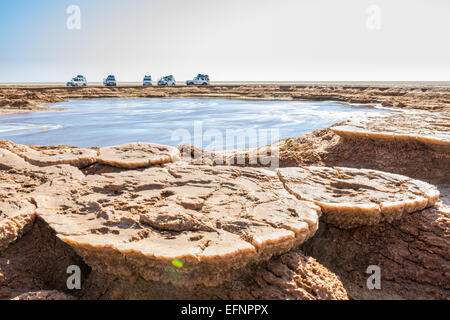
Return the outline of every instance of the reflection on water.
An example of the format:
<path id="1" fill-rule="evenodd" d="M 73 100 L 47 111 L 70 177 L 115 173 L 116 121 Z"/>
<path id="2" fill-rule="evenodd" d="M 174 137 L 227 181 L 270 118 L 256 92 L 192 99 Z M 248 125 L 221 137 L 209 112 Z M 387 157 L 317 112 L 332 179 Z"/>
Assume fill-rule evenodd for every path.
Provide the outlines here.
<path id="1" fill-rule="evenodd" d="M 210 99 L 176 98 L 162 99 L 150 98 L 138 99 L 108 99 L 76 100 L 56 104 L 52 106 L 68 110 L 62 111 L 7 115 L 0 117 L 0 138 L 23 144 L 46 145 L 70 145 L 84 147 L 113 145 L 139 141 L 173 145 L 186 142 L 212 150 L 251 147 L 268 144 L 276 140 L 291 137 L 297 137 L 311 131 L 354 117 L 362 117 L 371 114 L 388 112 L 386 110 L 356 107 L 332 102 L 270 101 L 253 101 Z"/>

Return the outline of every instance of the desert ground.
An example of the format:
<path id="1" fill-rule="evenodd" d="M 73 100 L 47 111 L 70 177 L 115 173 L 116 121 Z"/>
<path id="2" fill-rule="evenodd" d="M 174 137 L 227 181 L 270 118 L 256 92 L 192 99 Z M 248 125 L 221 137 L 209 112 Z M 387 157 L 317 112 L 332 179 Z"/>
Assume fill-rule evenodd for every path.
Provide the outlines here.
<path id="1" fill-rule="evenodd" d="M 0 86 L 0 114 L 49 110 L 47 104 L 75 99 L 146 97 L 202 97 L 207 98 L 332 101 L 390 108 L 396 112 L 358 122 L 350 120 L 298 137 L 284 139 L 260 148 L 230 152 L 208 152 L 189 145 L 173 147 L 132 141 L 128 144 L 101 148 L 80 148 L 69 146 L 27 146 L 0 139 L 0 299 L 364 299 L 450 299 L 450 88 L 448 83 L 332 83 L 234 84 L 224 83 L 203 87 L 143 87 L 132 84 L 110 88 L 96 86 L 69 88 L 59 85 L 41 85 L 5 84 Z M 82 285 L 78 291 L 67 289 L 67 268 L 74 265 L 81 269 Z M 380 288 L 367 288 L 368 266 L 377 266 L 381 271 Z M 279 168 L 266 167 L 266 156 L 279 158 Z"/>
<path id="2" fill-rule="evenodd" d="M 281 99 L 322 101 L 327 100 L 360 104 L 376 104 L 384 107 L 406 109 L 416 109 L 434 111 L 449 111 L 450 83 L 408 83 L 404 84 L 380 83 L 373 85 L 363 83 L 293 84 L 243 84 L 239 83 L 229 84 L 216 84 L 205 87 L 190 87 L 182 85 L 171 87 L 145 87 L 131 83 L 107 88 L 94 84 L 84 87 L 67 87 L 55 84 L 49 85 L 44 84 L 26 85 L 22 84 L 8 85 L 0 85 L 0 113 L 13 113 L 46 110 L 45 104 L 65 101 L 71 99 L 103 98 L 176 97 L 195 97 L 241 99 L 270 99 L 277 100 Z"/>

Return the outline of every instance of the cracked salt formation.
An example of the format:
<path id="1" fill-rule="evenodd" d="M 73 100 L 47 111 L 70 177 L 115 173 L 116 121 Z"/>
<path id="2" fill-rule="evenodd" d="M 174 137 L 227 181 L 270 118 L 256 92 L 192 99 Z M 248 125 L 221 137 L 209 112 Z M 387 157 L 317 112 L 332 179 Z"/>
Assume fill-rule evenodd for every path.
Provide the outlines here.
<path id="1" fill-rule="evenodd" d="M 24 145 L 16 144 L 10 141 L 0 139 L 0 149 L 8 150 L 9 151 L 14 153 L 23 152 L 28 150 L 28 147 Z"/>
<path id="2" fill-rule="evenodd" d="M 5 151 L 9 151 L 17 155 L 30 164 L 38 166 L 51 166 L 65 164 L 80 168 L 85 168 L 95 163 L 104 164 L 116 167 L 130 169 L 146 167 L 157 164 L 161 164 L 176 161 L 180 159 L 180 154 L 179 150 L 173 147 L 147 143 L 132 143 L 116 146 L 101 148 L 98 150 L 94 148 L 90 149 L 65 146 L 35 146 L 31 147 L 17 144 L 4 140 L 0 140 L 0 157 L 4 157 L 2 170 L 10 168 L 6 164 L 6 157 L 11 158 L 11 154 L 6 154 Z"/>
<path id="3" fill-rule="evenodd" d="M 274 172 L 258 169 L 245 168 L 198 166 L 178 163 L 148 168 L 142 171 L 130 171 L 88 176 L 77 182 L 54 179 L 36 189 L 33 198 L 38 207 L 37 212 L 56 232 L 59 238 L 72 246 L 88 265 L 103 273 L 127 277 L 136 272 L 146 280 L 168 282 L 187 285 L 197 282 L 207 286 L 216 285 L 241 273 L 245 266 L 267 260 L 273 255 L 286 252 L 302 243 L 314 234 L 318 227 L 319 207 L 309 202 L 298 200 L 287 192 Z M 165 271 L 175 258 L 183 263 L 181 279 L 170 277 Z"/>
<path id="4" fill-rule="evenodd" d="M 332 127 L 331 130 L 337 134 L 345 138 L 359 138 L 363 137 L 376 139 L 406 141 L 417 141 L 423 143 L 439 150 L 450 152 L 450 113 L 444 112 L 440 113 L 420 112 L 399 112 L 386 115 L 381 115 L 364 119 L 357 119 L 349 120 L 343 124 Z"/>
<path id="5" fill-rule="evenodd" d="M 35 217 L 35 206 L 25 199 L 22 199 L 17 193 L 26 192 L 26 189 L 31 187 L 36 182 L 32 179 L 19 174 L 11 174 L 4 171 L 0 171 L 0 252 L 8 247 L 12 243 L 22 236 L 28 227 L 30 227 Z M 23 187 L 24 183 L 27 187 L 24 187 Z"/>
<path id="6" fill-rule="evenodd" d="M 0 202 L 0 252 L 8 247 L 12 243 L 21 237 L 32 224 L 35 218 L 35 207 L 30 203 L 26 201 L 18 199 L 9 199 L 9 200 Z M 1 194 L 0 196 L 0 200 L 3 200 Z"/>
<path id="7" fill-rule="evenodd" d="M 66 148 L 54 147 L 47 147 L 36 150 L 31 148 L 26 152 L 17 153 L 31 164 L 39 166 L 49 166 L 61 164 L 65 164 L 80 168 L 88 166 L 96 162 L 97 151 L 92 149 L 78 148 L 70 147 Z"/>
<path id="8" fill-rule="evenodd" d="M 369 229 L 355 228 L 349 230 L 364 230 L 363 235 L 376 228 L 382 233 L 386 225 L 408 213 L 433 205 L 440 195 L 433 186 L 421 181 L 373 170 L 317 167 L 285 168 L 275 172 L 259 168 L 247 168 L 228 166 L 200 166 L 189 164 L 191 155 L 187 152 L 188 160 L 151 166 L 145 169 L 135 170 L 98 163 L 83 169 L 87 176 L 74 166 L 64 165 L 34 166 L 16 154 L 30 150 L 26 147 L 0 140 L 0 251 L 2 255 L 21 256 L 20 245 L 28 236 L 28 243 L 60 243 L 64 252 L 71 251 L 70 256 L 94 269 L 83 298 L 155 298 L 152 294 L 158 293 L 165 298 L 282 299 L 347 298 L 341 283 L 332 273 L 295 250 L 300 244 L 307 245 L 315 240 L 304 242 L 316 233 L 321 208 L 326 220 L 341 229 L 367 225 Z M 54 296 L 61 299 L 56 291 L 38 291 L 50 289 L 60 290 L 58 286 L 35 285 L 15 286 L 18 265 L 28 265 L 20 260 L 12 267 L 4 260 L 0 267 L 0 295 L 22 299 L 50 299 Z M 130 144 L 130 157 L 111 152 L 122 163 L 147 163 L 154 153 L 147 154 L 139 144 Z M 59 258 L 66 255 L 49 248 L 50 255 L 40 260 L 55 261 L 51 268 L 43 267 L 38 270 L 65 270 Z M 418 218 L 433 208 L 412 213 L 399 221 L 407 230 L 411 229 L 404 221 L 414 216 Z M 43 229 L 48 228 L 50 239 L 36 240 Z M 445 237 L 439 232 L 428 241 L 441 243 Z M 323 236 L 317 244 L 319 252 L 326 251 Z M 174 274 L 174 259 L 181 263 Z M 24 283 L 41 277 L 38 272 Z M 41 257 L 43 251 L 37 246 L 34 251 Z M 431 253 L 429 259 L 436 262 L 436 253 Z M 420 269 L 413 267 L 410 274 L 416 274 Z M 123 146 L 112 147 L 127 153 Z M 105 288 L 111 289 L 110 295 L 104 295 Z M 31 231 L 14 244 L 32 226 Z M 101 170 L 90 170 L 96 166 L 102 166 Z M 47 147 L 32 147 L 37 151 Z M 8 274 L 2 281 L 2 271 Z M 422 281 L 410 276 L 413 281 Z M 430 283 L 439 283 L 431 278 Z"/>
<path id="9" fill-rule="evenodd" d="M 314 167 L 304 167 L 300 168 L 280 168 L 277 172 L 286 189 L 300 199 L 311 201 L 321 207 L 325 220 L 341 228 L 349 228 L 367 225 L 374 225 L 384 221 L 390 222 L 401 218 L 404 214 L 424 209 L 435 204 L 439 197 L 439 191 L 433 186 L 420 180 L 416 180 L 400 175 L 365 169 Z"/>
<path id="10" fill-rule="evenodd" d="M 0 149 L 0 252 L 8 247 L 12 243 L 19 239 L 22 235 L 32 224 L 35 218 L 35 207 L 31 202 L 26 199 L 26 194 L 30 192 L 33 188 L 41 183 L 39 178 L 32 175 L 26 174 L 26 170 L 32 167 L 21 158 L 15 154 L 5 149 Z M 5 170 L 14 169 L 13 173 Z"/>
<path id="11" fill-rule="evenodd" d="M 0 170 L 21 169 L 25 169 L 30 167 L 31 165 L 22 158 L 10 151 L 5 149 L 0 148 Z"/>
<path id="12" fill-rule="evenodd" d="M 17 155 L 5 149 L 0 149 L 0 251 L 4 249 L 21 237 L 23 233 L 27 231 L 34 221 L 36 208 L 30 195 L 37 187 L 49 181 L 61 179 L 66 182 L 76 181 L 85 177 L 77 168 L 66 165 L 53 166 L 41 168 L 30 164 Z"/>
<path id="13" fill-rule="evenodd" d="M 139 143 L 132 143 L 115 146 L 101 148 L 97 160 L 100 163 L 106 164 L 117 167 L 127 168 L 129 169 L 147 167 L 156 164 L 160 164 L 177 161 L 180 157 L 180 153 L 177 148 L 155 144 L 138 142 Z"/>
<path id="14" fill-rule="evenodd" d="M 239 150 L 217 151 L 213 152 L 201 149 L 201 148 L 193 146 L 188 143 L 184 143 L 177 146 L 180 151 L 183 160 L 194 164 L 219 165 L 248 166 L 278 167 L 279 154 L 279 148 L 275 144 L 267 146 Z"/>
<path id="15" fill-rule="evenodd" d="M 97 155 L 97 151 L 93 149 L 80 148 L 65 146 L 35 146 L 31 147 L 17 144 L 4 140 L 0 140 L 0 148 L 8 150 L 16 154 L 32 165 L 41 166 L 50 166 L 62 164 L 71 165 L 80 168 L 88 166 L 96 162 Z"/>

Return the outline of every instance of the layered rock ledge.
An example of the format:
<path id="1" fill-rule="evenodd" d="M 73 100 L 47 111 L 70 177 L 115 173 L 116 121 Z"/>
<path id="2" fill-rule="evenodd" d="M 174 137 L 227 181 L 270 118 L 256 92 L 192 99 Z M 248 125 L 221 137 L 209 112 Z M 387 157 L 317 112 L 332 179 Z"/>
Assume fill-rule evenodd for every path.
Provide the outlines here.
<path id="1" fill-rule="evenodd" d="M 7 150 L 21 157 L 29 164 L 43 167 L 61 164 L 66 164 L 80 168 L 85 168 L 90 166 L 95 163 L 103 164 L 115 167 L 131 169 L 146 167 L 157 164 L 161 164 L 179 160 L 180 154 L 179 149 L 172 147 L 149 143 L 144 143 L 140 142 L 108 147 L 98 148 L 82 148 L 66 146 L 27 146 L 13 143 L 9 141 L 0 139 L 0 150 Z"/>
<path id="2" fill-rule="evenodd" d="M 331 130 L 342 137 L 349 138 L 367 138 L 383 140 L 394 140 L 417 141 L 443 151 L 450 152 L 450 113 L 444 112 L 440 113 L 420 112 L 396 112 L 396 113 L 374 117 L 369 117 L 365 119 L 349 120 L 342 124 L 332 127 Z"/>
<path id="3" fill-rule="evenodd" d="M 415 180 L 404 176 L 373 170 L 345 168 L 304 167 L 302 168 L 283 168 L 278 170 L 278 174 L 285 187 L 298 198 L 312 202 L 321 207 L 325 220 L 341 228 L 351 228 L 366 225 L 376 225 L 383 221 L 391 222 L 400 218 L 405 214 L 415 212 L 434 205 L 439 197 L 439 191 L 433 186 L 419 180 Z"/>
<path id="4" fill-rule="evenodd" d="M 56 232 L 59 238 L 72 246 L 91 267 L 111 274 L 126 275 L 137 272 L 146 280 L 169 282 L 181 282 L 166 274 L 164 270 L 174 260 L 183 261 L 184 281 L 191 283 L 201 282 L 205 285 L 216 285 L 230 277 L 234 270 L 240 270 L 249 264 L 267 260 L 273 255 L 286 252 L 302 243 L 314 234 L 318 227 L 319 208 L 312 203 L 298 200 L 286 191 L 274 173 L 266 170 L 172 164 L 162 167 L 153 167 L 140 171 L 126 171 L 101 175 L 90 175 L 79 181 L 63 181 L 56 179 L 37 188 L 32 197 L 37 206 L 37 212 Z"/>
<path id="5" fill-rule="evenodd" d="M 96 159 L 97 162 L 111 166 L 131 169 L 136 168 L 147 167 L 156 164 L 161 164 L 179 160 L 180 154 L 179 150 L 173 147 L 165 146 L 156 144 L 144 143 L 141 142 L 137 143 L 132 143 L 116 146 L 100 148 L 98 156 Z"/>
<path id="6" fill-rule="evenodd" d="M 80 148 L 65 146 L 58 146 L 54 147 L 50 146 L 37 146 L 29 147 L 24 145 L 14 144 L 4 140 L 0 140 L 0 147 L 5 149 L 19 156 L 31 165 L 42 166 L 49 166 L 61 164 L 66 164 L 80 168 L 88 166 L 96 162 L 97 160 L 98 151 L 94 149 Z"/>
<path id="7" fill-rule="evenodd" d="M 339 279 L 318 262 L 322 262 L 345 279 L 346 288 L 351 288 L 352 297 L 365 297 L 352 287 L 356 281 L 320 254 L 321 241 L 314 238 L 320 224 L 329 230 L 333 227 L 343 233 L 320 233 L 320 239 L 329 235 L 336 241 L 347 232 L 356 234 L 365 228 L 367 235 L 389 224 L 410 221 L 409 217 L 427 215 L 438 200 L 439 193 L 435 187 L 425 182 L 400 175 L 365 169 L 315 167 L 307 166 L 274 170 L 233 166 L 197 165 L 178 157 L 178 149 L 141 143 L 105 148 L 95 149 L 94 161 L 81 171 L 78 167 L 85 154 L 76 148 L 51 146 L 51 150 L 64 150 L 62 163 L 52 158 L 48 163 L 23 156 L 30 148 L 36 157 L 59 157 L 41 147 L 25 147 L 1 140 L 0 149 L 0 288 L 0 296 L 21 299 L 63 297 L 65 268 L 71 264 L 80 265 L 85 271 L 84 289 L 76 294 L 78 298 L 108 299 L 143 298 L 170 299 L 207 298 L 228 299 L 346 299 L 347 293 Z M 448 239 L 448 235 L 431 231 L 438 241 Z M 319 260 L 306 256 L 298 248 L 302 247 Z M 14 280 L 21 276 L 27 283 L 17 284 Z M 434 283 L 431 277 L 429 282 L 438 289 L 442 280 Z M 421 280 L 410 276 L 409 283 Z M 37 265 L 36 272 L 26 266 Z M 69 154 L 70 165 L 64 164 Z M 447 211 L 438 209 L 440 215 Z M 52 240 L 39 241 L 41 237 Z M 438 297 L 445 297 L 441 290 Z"/>

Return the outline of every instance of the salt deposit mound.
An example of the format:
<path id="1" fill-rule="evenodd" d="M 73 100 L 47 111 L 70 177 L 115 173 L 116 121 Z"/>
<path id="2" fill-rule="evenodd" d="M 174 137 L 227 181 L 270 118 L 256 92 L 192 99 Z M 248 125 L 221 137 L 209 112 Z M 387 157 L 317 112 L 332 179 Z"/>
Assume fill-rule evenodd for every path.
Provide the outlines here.
<path id="1" fill-rule="evenodd" d="M 61 164 L 66 164 L 81 168 L 93 164 L 96 160 L 98 151 L 91 149 L 63 146 L 35 146 L 31 147 L 10 142 L 4 140 L 0 140 L 0 148 L 8 150 L 16 154 L 29 163 L 38 166 L 49 166 Z"/>
<path id="2" fill-rule="evenodd" d="M 79 170 L 73 167 L 64 165 L 41 168 L 26 163 L 23 159 L 7 150 L 1 149 L 0 150 L 0 251 L 4 249 L 23 235 L 33 223 L 35 216 L 35 205 L 30 195 L 35 188 L 55 178 L 63 179 L 65 181 L 71 181 L 83 176 Z M 6 168 L 8 170 L 1 170 L 2 168 Z"/>
<path id="3" fill-rule="evenodd" d="M 144 279 L 165 282 L 180 282 L 164 272 L 174 259 L 183 262 L 184 281 L 191 283 L 201 282 L 206 285 L 216 285 L 247 265 L 269 259 L 272 255 L 286 252 L 302 243 L 314 234 L 318 227 L 319 207 L 310 202 L 298 200 L 286 191 L 274 172 L 257 169 L 241 169 L 230 167 L 195 166 L 181 163 L 149 168 L 143 171 L 128 171 L 99 175 L 89 175 L 79 182 L 56 179 L 37 188 L 33 195 L 38 214 L 54 229 L 61 240 L 72 245 L 79 255 L 93 268 L 109 274 L 130 275 L 137 271 Z"/>
<path id="4" fill-rule="evenodd" d="M 439 113 L 423 112 L 398 112 L 385 115 L 381 115 L 364 119 L 355 119 L 349 120 L 343 124 L 332 127 L 332 131 L 341 136 L 347 138 L 367 138 L 387 140 L 412 141 L 418 141 L 437 149 L 450 152 L 450 114 L 446 112 Z"/>
<path id="5" fill-rule="evenodd" d="M 180 153 L 178 149 L 172 147 L 155 144 L 138 142 L 139 143 L 132 143 L 116 146 L 100 148 L 99 155 L 97 161 L 100 163 L 106 164 L 117 167 L 121 167 L 130 169 L 134 168 L 147 167 L 151 165 L 172 162 L 178 160 L 180 156 Z"/>
<path id="6" fill-rule="evenodd" d="M 320 206 L 327 222 L 332 223 L 342 228 L 348 228 L 366 225 L 374 225 L 384 221 L 391 221 L 401 218 L 403 214 L 421 210 L 435 204 L 439 197 L 439 192 L 434 186 L 419 180 L 415 180 L 404 176 L 373 170 L 345 168 L 308 167 L 300 168 L 282 168 L 278 170 L 279 177 L 289 191 L 300 199 L 311 201 Z"/>

